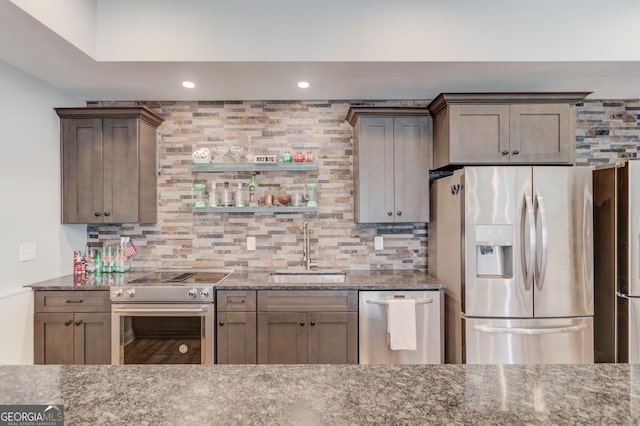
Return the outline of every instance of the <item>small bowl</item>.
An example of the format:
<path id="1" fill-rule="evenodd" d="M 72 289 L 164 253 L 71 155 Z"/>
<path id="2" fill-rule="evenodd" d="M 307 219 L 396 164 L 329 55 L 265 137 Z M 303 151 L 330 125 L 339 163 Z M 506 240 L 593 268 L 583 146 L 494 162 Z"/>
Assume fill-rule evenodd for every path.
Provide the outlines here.
<path id="1" fill-rule="evenodd" d="M 282 205 L 288 205 L 291 201 L 291 195 L 287 194 L 281 194 L 277 195 L 278 202 Z"/>

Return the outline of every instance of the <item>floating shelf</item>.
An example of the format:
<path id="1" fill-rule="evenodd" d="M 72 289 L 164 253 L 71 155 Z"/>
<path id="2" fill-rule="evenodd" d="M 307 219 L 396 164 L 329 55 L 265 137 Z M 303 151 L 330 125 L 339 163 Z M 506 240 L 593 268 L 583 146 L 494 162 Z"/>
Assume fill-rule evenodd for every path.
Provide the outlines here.
<path id="1" fill-rule="evenodd" d="M 309 163 L 305 162 L 299 163 L 214 163 L 192 164 L 192 172 L 225 172 L 256 171 L 318 171 L 318 164 L 314 162 Z"/>
<path id="2" fill-rule="evenodd" d="M 297 207 L 291 206 L 261 206 L 253 207 L 248 206 L 244 207 L 216 207 L 196 208 L 192 208 L 193 213 L 310 213 L 318 211 L 318 207 L 313 207 L 301 206 Z"/>

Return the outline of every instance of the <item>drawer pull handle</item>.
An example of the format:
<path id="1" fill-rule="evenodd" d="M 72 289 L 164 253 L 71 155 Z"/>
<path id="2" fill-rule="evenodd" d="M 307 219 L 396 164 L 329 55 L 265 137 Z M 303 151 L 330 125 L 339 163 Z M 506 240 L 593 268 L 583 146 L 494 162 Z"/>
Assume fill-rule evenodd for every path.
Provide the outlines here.
<path id="1" fill-rule="evenodd" d="M 230 298 L 232 297 L 228 298 L 228 304 L 243 304 L 245 303 L 245 299 L 243 298 Z"/>
<path id="2" fill-rule="evenodd" d="M 76 325 L 74 326 L 78 326 L 82 324 L 84 322 L 81 320 L 76 321 L 74 324 Z"/>
<path id="3" fill-rule="evenodd" d="M 64 323 L 65 326 L 69 326 L 72 322 L 72 320 L 66 320 Z"/>
<path id="4" fill-rule="evenodd" d="M 66 300 L 66 303 L 83 303 L 83 300 L 81 299 L 79 300 Z"/>

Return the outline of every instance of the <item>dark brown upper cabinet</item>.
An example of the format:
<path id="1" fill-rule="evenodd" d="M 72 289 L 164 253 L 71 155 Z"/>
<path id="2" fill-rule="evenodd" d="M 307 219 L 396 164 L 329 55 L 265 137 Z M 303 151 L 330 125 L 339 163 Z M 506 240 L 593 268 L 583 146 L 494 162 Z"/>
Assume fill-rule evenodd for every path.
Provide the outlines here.
<path id="1" fill-rule="evenodd" d="M 429 211 L 429 169 L 431 165 L 430 151 L 431 135 L 431 118 L 425 108 L 350 107 L 346 119 L 354 128 L 354 218 L 357 223 L 427 222 Z"/>
<path id="2" fill-rule="evenodd" d="M 573 164 L 575 160 L 575 104 L 585 99 L 589 92 L 561 93 L 441 93 L 427 106 L 433 117 L 434 134 L 433 139 L 433 162 L 436 169 L 450 166 L 508 164 Z"/>
<path id="3" fill-rule="evenodd" d="M 156 130 L 164 119 L 144 108 L 97 107 L 93 108 L 55 108 L 61 120 L 62 217 L 62 224 L 128 223 L 154 223 L 157 218 Z"/>

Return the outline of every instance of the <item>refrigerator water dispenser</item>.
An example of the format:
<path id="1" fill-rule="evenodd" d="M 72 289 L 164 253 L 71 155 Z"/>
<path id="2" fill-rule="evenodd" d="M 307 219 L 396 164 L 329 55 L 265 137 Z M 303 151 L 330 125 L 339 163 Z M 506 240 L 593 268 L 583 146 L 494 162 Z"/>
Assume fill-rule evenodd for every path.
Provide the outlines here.
<path id="1" fill-rule="evenodd" d="M 512 278 L 513 274 L 513 234 L 511 225 L 476 225 L 476 277 Z"/>

